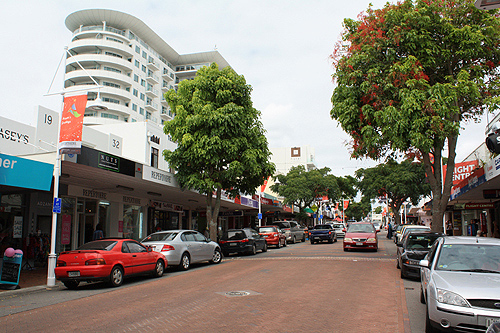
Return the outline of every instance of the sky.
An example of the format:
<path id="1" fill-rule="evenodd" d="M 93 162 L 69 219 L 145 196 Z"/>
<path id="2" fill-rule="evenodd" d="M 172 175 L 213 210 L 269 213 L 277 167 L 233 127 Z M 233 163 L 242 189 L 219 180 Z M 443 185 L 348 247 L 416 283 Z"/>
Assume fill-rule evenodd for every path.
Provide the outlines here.
<path id="1" fill-rule="evenodd" d="M 63 80 L 62 69 L 56 74 L 59 63 L 72 34 L 65 26 L 65 18 L 75 11 L 98 8 L 117 10 L 135 16 L 146 24 L 180 54 L 210 51 L 216 48 L 238 74 L 242 74 L 253 89 L 252 96 L 254 107 L 260 110 L 270 147 L 292 147 L 310 145 L 315 151 L 315 161 L 318 168 L 329 167 L 336 176 L 353 175 L 358 168 L 371 168 L 380 162 L 367 159 L 359 160 L 351 159 L 346 143 L 350 138 L 330 116 L 331 98 L 334 87 L 331 77 L 334 71 L 329 57 L 343 30 L 342 23 L 345 18 L 355 18 L 372 3 L 374 8 L 381 8 L 387 1 L 339 0 L 232 0 L 194 0 L 172 1 L 166 0 L 74 1 L 44 0 L 28 1 L 19 0 L 0 2 L 0 26 L 4 51 L 0 53 L 0 116 L 35 126 L 37 106 L 41 105 L 56 111 L 61 110 L 61 96 L 43 96 L 50 92 L 62 92 Z M 460 162 L 484 141 L 485 116 L 481 123 L 464 124 L 464 129 L 459 138 L 456 161 Z"/>

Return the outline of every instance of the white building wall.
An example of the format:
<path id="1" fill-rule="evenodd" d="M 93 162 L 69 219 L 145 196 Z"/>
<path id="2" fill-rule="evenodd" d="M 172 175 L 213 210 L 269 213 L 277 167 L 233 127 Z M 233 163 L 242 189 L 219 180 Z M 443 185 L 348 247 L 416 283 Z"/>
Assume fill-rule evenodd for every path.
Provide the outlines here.
<path id="1" fill-rule="evenodd" d="M 287 174 L 292 166 L 304 165 L 307 170 L 311 170 L 316 168 L 315 161 L 315 153 L 314 148 L 307 145 L 304 146 L 292 147 L 270 148 L 272 155 L 271 160 L 276 166 L 276 174 Z"/>

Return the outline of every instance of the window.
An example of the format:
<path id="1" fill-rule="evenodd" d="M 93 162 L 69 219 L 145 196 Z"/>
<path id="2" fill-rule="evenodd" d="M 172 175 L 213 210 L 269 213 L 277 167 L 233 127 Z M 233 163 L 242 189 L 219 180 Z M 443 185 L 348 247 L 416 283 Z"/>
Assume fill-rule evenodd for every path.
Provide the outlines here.
<path id="1" fill-rule="evenodd" d="M 129 249 L 131 253 L 134 253 L 147 252 L 147 249 L 142 245 L 138 243 L 134 242 L 126 242 Z"/>
<path id="2" fill-rule="evenodd" d="M 107 102 L 116 104 L 120 104 L 120 101 L 116 99 L 105 97 L 103 97 L 102 100 L 103 102 Z"/>
<path id="3" fill-rule="evenodd" d="M 139 111 L 140 109 L 139 113 L 142 115 L 144 115 L 144 108 L 140 107 Z"/>
<path id="4" fill-rule="evenodd" d="M 141 68 L 144 73 L 148 72 L 147 71 L 147 69 L 145 65 L 142 65 L 142 68 Z"/>
<path id="5" fill-rule="evenodd" d="M 138 75 L 134 74 L 134 80 L 135 82 L 139 82 L 139 78 Z"/>
<path id="6" fill-rule="evenodd" d="M 133 91 L 133 95 L 136 97 L 138 97 L 138 90 L 134 88 Z"/>
<path id="7" fill-rule="evenodd" d="M 146 81 L 143 79 L 141 79 L 141 86 L 145 87 L 146 85 Z"/>
<path id="8" fill-rule="evenodd" d="M 140 68 L 140 64 L 138 60 L 135 60 L 135 66 L 138 68 Z"/>
<path id="9" fill-rule="evenodd" d="M 109 71 L 117 73 L 122 73 L 122 71 L 118 69 L 110 67 L 104 66 L 103 69 Z"/>
<path id="10" fill-rule="evenodd" d="M 132 110 L 136 112 L 137 112 L 137 105 L 136 104 L 132 104 Z"/>
<path id="11" fill-rule="evenodd" d="M 157 148 L 152 147 L 151 150 L 151 166 L 155 168 L 158 168 L 158 154 L 159 152 Z"/>
<path id="12" fill-rule="evenodd" d="M 146 119 L 149 119 L 147 120 L 151 119 L 152 115 L 151 112 L 146 112 Z"/>
<path id="13" fill-rule="evenodd" d="M 120 88 L 120 85 L 113 83 L 109 82 L 105 82 L 104 80 L 103 85 L 106 86 L 117 88 Z"/>
<path id="14" fill-rule="evenodd" d="M 140 98 L 141 100 L 145 100 L 145 96 L 144 93 L 140 93 Z"/>
<path id="15" fill-rule="evenodd" d="M 105 54 L 106 55 L 112 56 L 114 57 L 123 58 L 121 55 L 111 52 L 106 51 Z"/>
<path id="16" fill-rule="evenodd" d="M 140 47 L 138 46 L 136 46 L 135 49 L 136 52 L 140 54 L 141 52 Z"/>
<path id="17" fill-rule="evenodd" d="M 144 50 L 142 53 L 142 57 L 145 59 L 149 58 L 147 56 L 147 54 Z"/>
<path id="18" fill-rule="evenodd" d="M 107 113 L 101 113 L 101 117 L 104 118 L 114 119 L 118 120 L 120 118 L 116 115 L 115 115 Z"/>

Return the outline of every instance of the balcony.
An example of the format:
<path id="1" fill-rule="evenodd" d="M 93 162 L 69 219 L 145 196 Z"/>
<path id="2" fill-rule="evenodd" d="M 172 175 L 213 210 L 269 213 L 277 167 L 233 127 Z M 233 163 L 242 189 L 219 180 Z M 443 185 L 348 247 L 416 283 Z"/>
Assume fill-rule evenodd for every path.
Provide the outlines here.
<path id="1" fill-rule="evenodd" d="M 155 61 L 154 59 L 149 59 L 148 62 L 147 67 L 152 70 L 157 71 L 160 69 L 158 65 Z"/>
<path id="2" fill-rule="evenodd" d="M 157 97 L 159 96 L 159 92 L 158 90 L 153 88 L 154 87 L 147 87 L 146 90 L 146 94 L 151 97 Z"/>
<path id="3" fill-rule="evenodd" d="M 159 107 L 157 103 L 155 103 L 152 101 L 147 101 L 146 104 L 146 109 L 153 112 L 156 111 L 158 111 Z"/>
<path id="4" fill-rule="evenodd" d="M 159 84 L 160 80 L 159 82 L 159 78 L 158 76 L 153 74 L 154 73 L 148 73 L 146 79 L 146 80 L 152 84 Z"/>
<path id="5" fill-rule="evenodd" d="M 163 71 L 162 75 L 162 79 L 163 78 L 169 81 L 173 81 L 175 77 L 174 74 L 165 68 Z"/>

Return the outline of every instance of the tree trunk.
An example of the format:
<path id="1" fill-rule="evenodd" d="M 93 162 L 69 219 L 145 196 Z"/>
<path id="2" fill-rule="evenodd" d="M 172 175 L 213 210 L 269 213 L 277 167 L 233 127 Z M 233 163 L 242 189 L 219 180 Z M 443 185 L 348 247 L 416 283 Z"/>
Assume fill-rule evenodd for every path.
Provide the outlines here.
<path id="1" fill-rule="evenodd" d="M 218 231 L 218 217 L 220 208 L 221 198 L 221 192 L 223 191 L 219 187 L 216 192 L 216 197 L 214 202 L 212 193 L 207 193 L 207 212 L 206 210 L 207 219 L 208 237 L 212 240 L 217 241 Z"/>

